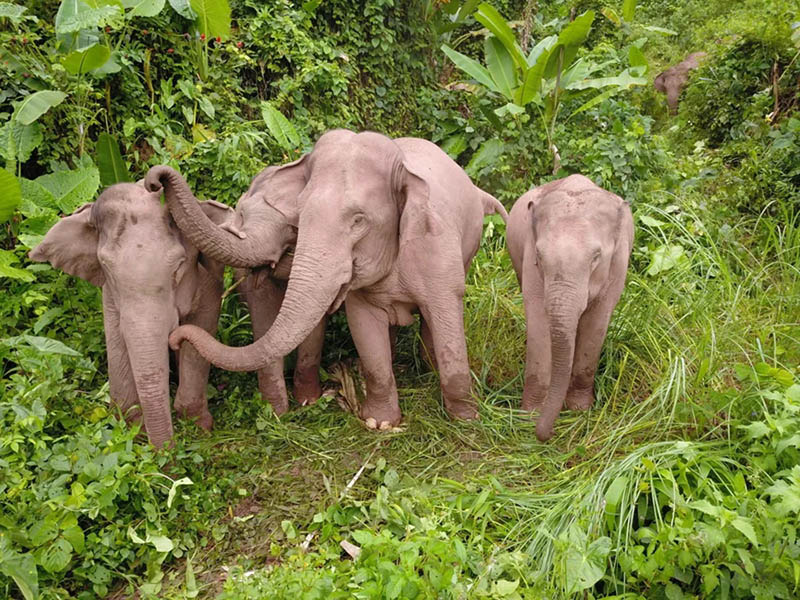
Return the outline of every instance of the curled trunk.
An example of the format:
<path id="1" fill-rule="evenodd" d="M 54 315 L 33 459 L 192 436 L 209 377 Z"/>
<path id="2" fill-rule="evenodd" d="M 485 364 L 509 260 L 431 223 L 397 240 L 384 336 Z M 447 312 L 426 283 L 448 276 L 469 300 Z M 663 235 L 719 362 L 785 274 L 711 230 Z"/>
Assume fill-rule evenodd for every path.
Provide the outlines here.
<path id="1" fill-rule="evenodd" d="M 226 264 L 237 267 L 257 267 L 265 262 L 259 254 L 257 244 L 250 238 L 243 239 L 221 228 L 206 215 L 186 182 L 178 172 L 167 166 L 157 166 L 150 169 L 145 178 L 145 184 L 148 190 L 154 192 L 163 189 L 169 210 L 178 226 L 195 247 L 207 255 Z"/>
<path id="2" fill-rule="evenodd" d="M 242 347 L 231 347 L 223 345 L 202 329 L 192 326 L 181 326 L 170 337 L 170 343 L 174 349 L 184 341 L 191 343 L 203 357 L 215 365 L 231 371 L 251 371 L 260 369 L 291 352 L 311 333 L 333 303 L 350 276 L 349 268 L 343 269 L 337 261 L 321 248 L 315 249 L 308 241 L 309 236 L 314 237 L 313 233 L 304 235 L 302 228 L 285 296 L 279 312 L 268 332 L 252 344 Z"/>

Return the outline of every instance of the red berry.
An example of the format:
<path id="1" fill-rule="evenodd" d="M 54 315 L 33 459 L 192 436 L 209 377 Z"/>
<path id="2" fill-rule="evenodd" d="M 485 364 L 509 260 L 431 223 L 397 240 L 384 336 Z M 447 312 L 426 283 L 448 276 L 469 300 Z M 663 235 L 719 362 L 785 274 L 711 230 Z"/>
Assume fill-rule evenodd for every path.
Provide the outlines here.
<path id="1" fill-rule="evenodd" d="M 242 44 L 244 43 L 240 41 L 236 43 L 238 48 L 242 48 L 244 44 Z"/>
<path id="2" fill-rule="evenodd" d="M 206 37 L 207 36 L 203 33 L 204 34 L 200 34 L 200 37 L 201 41 L 205 41 Z"/>
<path id="3" fill-rule="evenodd" d="M 221 42 L 221 37 L 219 36 L 216 37 L 216 42 L 219 43 Z"/>
<path id="4" fill-rule="evenodd" d="M 169 48 L 167 51 L 168 54 L 170 54 L 174 53 L 174 49 L 173 48 Z"/>
<path id="5" fill-rule="evenodd" d="M 105 32 L 108 33 L 112 30 L 111 29 L 110 26 L 106 26 L 105 28 Z"/>
<path id="6" fill-rule="evenodd" d="M 29 78 L 30 76 L 30 74 L 26 72 L 24 72 L 23 75 L 24 78 Z"/>
<path id="7" fill-rule="evenodd" d="M 143 29 L 141 33 L 144 35 L 148 35 L 149 31 L 147 29 Z"/>
<path id="8" fill-rule="evenodd" d="M 27 44 L 28 43 L 28 39 L 27 38 L 23 38 L 22 41 L 23 44 Z"/>

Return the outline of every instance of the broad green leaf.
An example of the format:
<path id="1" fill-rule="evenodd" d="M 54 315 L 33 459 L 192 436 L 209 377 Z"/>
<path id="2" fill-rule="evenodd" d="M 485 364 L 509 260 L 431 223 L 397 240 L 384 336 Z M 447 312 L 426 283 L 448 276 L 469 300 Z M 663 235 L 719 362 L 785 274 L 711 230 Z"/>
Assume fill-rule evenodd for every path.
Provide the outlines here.
<path id="1" fill-rule="evenodd" d="M 607 558 L 612 545 L 611 539 L 605 536 L 597 539 L 587 545 L 587 535 L 576 523 L 572 523 L 564 536 L 560 536 L 560 540 L 566 539 L 568 545 L 564 552 L 562 573 L 564 577 L 564 586 L 568 597 L 592 587 L 605 575 Z"/>
<path id="2" fill-rule="evenodd" d="M 524 107 L 518 105 L 512 102 L 509 102 L 503 106 L 498 108 L 494 110 L 495 114 L 499 117 L 504 117 L 509 114 L 514 115 L 518 115 L 524 113 L 525 111 Z"/>
<path id="3" fill-rule="evenodd" d="M 29 125 L 38 119 L 51 108 L 58 105 L 66 98 L 66 94 L 60 91 L 46 90 L 42 90 L 29 95 L 25 98 L 17 105 L 14 118 L 16 121 L 24 125 Z"/>
<path id="4" fill-rule="evenodd" d="M 115 137 L 103 131 L 99 136 L 96 148 L 97 158 L 97 164 L 101 185 L 108 186 L 121 182 L 129 182 L 132 180 L 124 160 L 121 155 L 118 142 Z"/>
<path id="5" fill-rule="evenodd" d="M 146 17 L 153 17 L 159 14 L 162 10 L 165 4 L 165 0 L 122 0 L 123 4 L 126 9 L 130 9 L 126 16 L 130 18 L 137 16 Z"/>
<path id="6" fill-rule="evenodd" d="M 623 0 L 622 11 L 622 15 L 624 20 L 629 23 L 633 21 L 637 0 Z"/>
<path id="7" fill-rule="evenodd" d="M 72 554 L 72 547 L 65 539 L 59 538 L 49 545 L 44 550 L 39 556 L 40 563 L 44 569 L 51 573 L 57 573 L 64 570 L 69 564 Z"/>
<path id="8" fill-rule="evenodd" d="M 611 530 L 614 528 L 616 521 L 619 517 L 621 512 L 621 503 L 629 482 L 628 476 L 620 475 L 614 479 L 607 489 L 605 496 L 605 510 L 606 520 Z"/>
<path id="9" fill-rule="evenodd" d="M 456 159 L 467 147 L 467 138 L 462 134 L 457 134 L 448 138 L 441 143 L 441 149 L 447 153 L 451 158 Z"/>
<path id="10" fill-rule="evenodd" d="M 81 205 L 93 200 L 97 192 L 100 183 L 98 170 L 94 167 L 90 167 L 67 171 L 59 171 L 41 176 L 34 181 L 51 193 L 59 209 L 66 214 L 70 214 Z"/>
<path id="11" fill-rule="evenodd" d="M 146 543 L 145 540 L 140 537 L 132 526 L 129 525 L 127 532 L 129 538 L 136 544 L 142 544 Z"/>
<path id="12" fill-rule="evenodd" d="M 636 45 L 631 45 L 628 53 L 630 65 L 634 67 L 641 67 L 639 66 L 648 67 L 648 62 L 646 58 L 640 49 Z"/>
<path id="13" fill-rule="evenodd" d="M 590 109 L 606 100 L 619 92 L 619 88 L 612 88 L 598 94 L 586 102 L 570 114 L 569 118 Z"/>
<path id="14" fill-rule="evenodd" d="M 764 491 L 772 497 L 772 503 L 779 516 L 784 516 L 791 513 L 797 514 L 800 513 L 800 484 L 796 483 L 791 486 L 786 480 L 780 479 Z M 797 470 L 798 466 L 794 468 Z"/>
<path id="15" fill-rule="evenodd" d="M 43 140 L 43 137 L 40 124 L 35 122 L 28 125 L 24 125 L 13 119 L 5 122 L 0 129 L 0 157 L 9 162 L 17 162 L 24 163 L 29 159 L 34 149 L 40 145 Z"/>
<path id="16" fill-rule="evenodd" d="M 502 94 L 509 100 L 513 100 L 514 96 L 514 91 L 517 87 L 518 83 L 513 59 L 503 44 L 497 37 L 492 36 L 485 39 L 485 50 L 486 64 L 489 72 L 493 80 Z"/>
<path id="17" fill-rule="evenodd" d="M 654 276 L 671 269 L 688 261 L 683 247 L 676 244 L 662 245 L 652 252 L 651 258 L 651 262 L 647 270 L 648 276 Z"/>
<path id="18" fill-rule="evenodd" d="M 282 113 L 269 103 L 265 102 L 261 104 L 263 120 L 271 134 L 285 150 L 291 150 L 297 147 L 300 142 L 299 135 L 294 127 Z"/>
<path id="19" fill-rule="evenodd" d="M 479 83 L 488 89 L 497 93 L 501 93 L 494 82 L 488 70 L 475 60 L 464 55 L 452 49 L 445 45 L 440 48 L 452 61 L 459 69 L 474 79 Z"/>
<path id="20" fill-rule="evenodd" d="M 653 227 L 660 227 L 666 224 L 666 223 L 650 216 L 646 215 L 637 214 L 637 217 L 642 224 Z"/>
<path id="21" fill-rule="evenodd" d="M 59 341 L 51 338 L 28 335 L 24 335 L 16 337 L 17 343 L 24 343 L 35 349 L 42 354 L 49 355 L 62 355 L 79 357 L 81 354 Z"/>
<path id="22" fill-rule="evenodd" d="M 527 63 L 521 49 L 518 44 L 514 33 L 506 21 L 495 8 L 487 3 L 481 3 L 478 7 L 474 15 L 475 19 L 485 26 L 493 34 L 498 38 L 521 70 L 527 68 Z"/>
<path id="23" fill-rule="evenodd" d="M 756 421 L 744 426 L 739 427 L 746 432 L 749 439 L 758 439 L 770 434 L 771 430 L 767 424 L 761 421 Z"/>
<path id="24" fill-rule="evenodd" d="M 16 177 L 11 173 L 3 169 L 0 169 L 0 224 L 5 223 L 14 213 L 22 198 L 20 184 Z"/>
<path id="25" fill-rule="evenodd" d="M 34 280 L 33 274 L 29 271 L 12 267 L 11 264 L 15 264 L 19 261 L 16 256 L 12 251 L 0 249 L 0 278 L 4 277 L 7 278 L 16 279 L 29 282 Z"/>
<path id="26" fill-rule="evenodd" d="M 601 9 L 600 12 L 613 23 L 618 26 L 620 26 L 622 22 L 620 17 L 616 11 L 612 8 L 607 6 Z"/>
<path id="27" fill-rule="evenodd" d="M 190 4 L 192 9 L 197 15 L 196 25 L 200 33 L 205 35 L 209 38 L 220 37 L 224 39 L 228 38 L 230 34 L 231 18 L 231 11 L 227 0 L 190 0 Z"/>
<path id="28" fill-rule="evenodd" d="M 34 181 L 23 178 L 20 181 L 22 193 L 22 201 L 20 205 L 20 210 L 26 217 L 38 216 L 49 212 L 58 210 L 58 205 L 55 198 L 51 192 L 40 184 Z"/>
<path id="29" fill-rule="evenodd" d="M 492 587 L 495 596 L 504 597 L 510 596 L 515 593 L 520 584 L 518 578 L 512 581 L 503 579 L 500 579 L 493 583 Z"/>
<path id="30" fill-rule="evenodd" d="M 666 35 L 672 35 L 670 36 L 678 35 L 678 32 L 673 30 L 656 26 L 643 26 L 643 29 Z"/>
<path id="31" fill-rule="evenodd" d="M 34 557 L 29 553 L 23 554 L 5 555 L 0 563 L 0 572 L 13 579 L 17 585 L 25 600 L 36 600 L 39 598 L 38 581 L 38 574 Z"/>
<path id="32" fill-rule="evenodd" d="M 536 65 L 542 55 L 550 51 L 557 42 L 559 37 L 556 35 L 552 35 L 542 39 L 535 45 L 531 49 L 527 58 L 526 61 L 529 67 Z"/>
<path id="33" fill-rule="evenodd" d="M 635 77 L 626 69 L 616 76 L 612 77 L 585 79 L 570 83 L 565 89 L 575 90 L 592 89 L 600 89 L 611 86 L 614 86 L 620 89 L 627 89 L 633 86 L 647 85 L 647 79 L 643 77 Z"/>
<path id="34" fill-rule="evenodd" d="M 749 518 L 738 516 L 731 521 L 731 525 L 743 534 L 753 545 L 758 546 L 759 544 L 755 531 Z"/>
<path id="35" fill-rule="evenodd" d="M 82 30 L 105 27 L 107 25 L 116 25 L 123 14 L 122 9 L 116 4 L 104 5 L 93 8 L 82 2 L 75 3 L 71 0 L 65 0 L 71 5 L 76 5 L 76 10 L 70 14 L 63 15 L 59 20 L 57 15 L 56 24 L 56 34 L 63 34 L 76 33 Z"/>
<path id="36" fill-rule="evenodd" d="M 184 477 L 175 481 L 174 481 L 172 485 L 168 494 L 167 504 L 167 508 L 171 507 L 178 489 L 181 485 L 182 486 L 194 485 L 191 479 L 187 477 Z"/>
<path id="37" fill-rule="evenodd" d="M 85 544 L 85 538 L 83 530 L 78 525 L 74 525 L 64 529 L 61 535 L 69 542 L 75 552 L 79 554 L 83 552 Z"/>
<path id="38" fill-rule="evenodd" d="M 500 140 L 496 138 L 492 138 L 485 141 L 478 149 L 472 157 L 465 169 L 470 176 L 475 177 L 482 168 L 495 162 L 498 157 L 502 154 L 505 148 L 504 143 Z"/>
<path id="39" fill-rule="evenodd" d="M 301 5 L 304 11 L 310 14 L 313 14 L 321 3 L 323 0 L 308 0 Z"/>
<path id="40" fill-rule="evenodd" d="M 589 10 L 579 16 L 565 27 L 559 34 L 557 43 L 551 51 L 549 59 L 544 72 L 545 77 L 549 79 L 555 77 L 558 70 L 559 62 L 559 47 L 563 47 L 563 59 L 561 63 L 561 69 L 564 70 L 569 67 L 575 58 L 580 47 L 584 43 L 588 37 L 595 15 L 594 11 Z"/>
<path id="41" fill-rule="evenodd" d="M 200 95 L 197 99 L 199 107 L 206 115 L 210 119 L 214 119 L 215 114 L 215 110 L 214 106 L 208 98 L 204 95 Z"/>
<path id="42" fill-rule="evenodd" d="M 18 23 L 20 20 L 22 15 L 27 9 L 26 7 L 6 2 L 0 2 L 0 18 L 7 18 Z"/>
<path id="43" fill-rule="evenodd" d="M 190 20 L 194 20 L 197 18 L 197 14 L 193 11 L 189 0 L 169 0 L 170 6 L 180 15 L 185 18 Z"/>
<path id="44" fill-rule="evenodd" d="M 158 552 L 168 552 L 173 551 L 174 545 L 171 539 L 167 537 L 159 535 L 148 535 L 148 542 L 154 546 Z"/>
<path id="45" fill-rule="evenodd" d="M 111 52 L 107 46 L 100 44 L 95 44 L 85 49 L 72 52 L 65 57 L 62 61 L 64 67 L 70 74 L 81 74 L 89 72 L 99 68 L 106 64 L 110 56 Z"/>

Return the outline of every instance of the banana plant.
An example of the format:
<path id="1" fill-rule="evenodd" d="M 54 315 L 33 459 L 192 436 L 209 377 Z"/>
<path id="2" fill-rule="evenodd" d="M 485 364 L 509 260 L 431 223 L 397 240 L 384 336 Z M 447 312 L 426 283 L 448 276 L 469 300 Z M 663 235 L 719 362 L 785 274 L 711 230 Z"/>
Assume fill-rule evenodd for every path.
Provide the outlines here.
<path id="1" fill-rule="evenodd" d="M 554 138 L 554 134 L 560 108 L 565 101 L 585 94 L 588 89 L 601 91 L 573 111 L 568 118 L 599 104 L 620 91 L 638 85 L 646 84 L 645 74 L 647 63 L 638 47 L 632 46 L 629 55 L 630 66 L 614 77 L 592 77 L 593 74 L 607 67 L 609 63 L 595 63 L 585 58 L 578 58 L 578 52 L 587 40 L 595 15 L 594 11 L 586 11 L 565 26 L 558 35 L 552 35 L 539 40 L 526 55 L 519 44 L 511 27 L 495 8 L 487 3 L 481 3 L 473 15 L 491 34 L 485 39 L 484 52 L 485 65 L 445 45 L 441 48 L 457 67 L 490 92 L 505 99 L 506 103 L 493 111 L 500 118 L 522 114 L 530 104 L 536 108 L 547 138 L 549 150 L 553 158 L 553 174 L 560 169 L 560 158 Z"/>

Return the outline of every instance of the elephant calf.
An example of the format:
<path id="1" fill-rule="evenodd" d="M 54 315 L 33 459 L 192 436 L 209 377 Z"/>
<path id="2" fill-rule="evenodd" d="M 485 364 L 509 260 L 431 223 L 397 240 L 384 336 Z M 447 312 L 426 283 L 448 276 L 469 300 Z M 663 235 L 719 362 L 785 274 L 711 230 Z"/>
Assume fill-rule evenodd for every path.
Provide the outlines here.
<path id="1" fill-rule="evenodd" d="M 158 448 L 171 440 L 173 431 L 169 402 L 169 332 L 180 324 L 194 324 L 213 336 L 218 322 L 224 265 L 203 255 L 183 237 L 160 200 L 160 193 L 151 193 L 139 184 L 121 183 L 110 187 L 94 202 L 85 205 L 53 226 L 40 244 L 29 253 L 30 259 L 43 262 L 102 287 L 103 309 L 111 399 L 127 420 L 142 420 L 150 442 Z M 179 386 L 174 406 L 179 415 L 196 419 L 201 428 L 210 429 L 214 421 L 207 408 L 206 388 L 209 365 L 190 345 L 179 352 Z M 200 202 L 199 207 L 213 222 L 222 223 L 233 215 L 233 210 L 215 202 Z"/>
<path id="2" fill-rule="evenodd" d="M 654 86 L 658 91 L 666 94 L 669 108 L 672 115 L 677 114 L 678 104 L 679 97 L 688 80 L 689 72 L 699 67 L 699 61 L 708 54 L 704 52 L 697 52 L 689 55 L 686 59 L 664 71 L 655 78 L 654 82 Z"/>
<path id="3" fill-rule="evenodd" d="M 507 231 L 507 245 L 523 294 L 527 326 L 527 351 L 522 410 L 541 410 L 535 434 L 543 442 L 553 435 L 553 425 L 565 401 L 568 408 L 582 410 L 590 408 L 594 401 L 594 377 L 611 314 L 623 290 L 633 237 L 633 221 L 629 206 L 619 197 L 599 187 L 583 175 L 572 175 L 529 191 L 517 200 L 510 213 Z"/>

